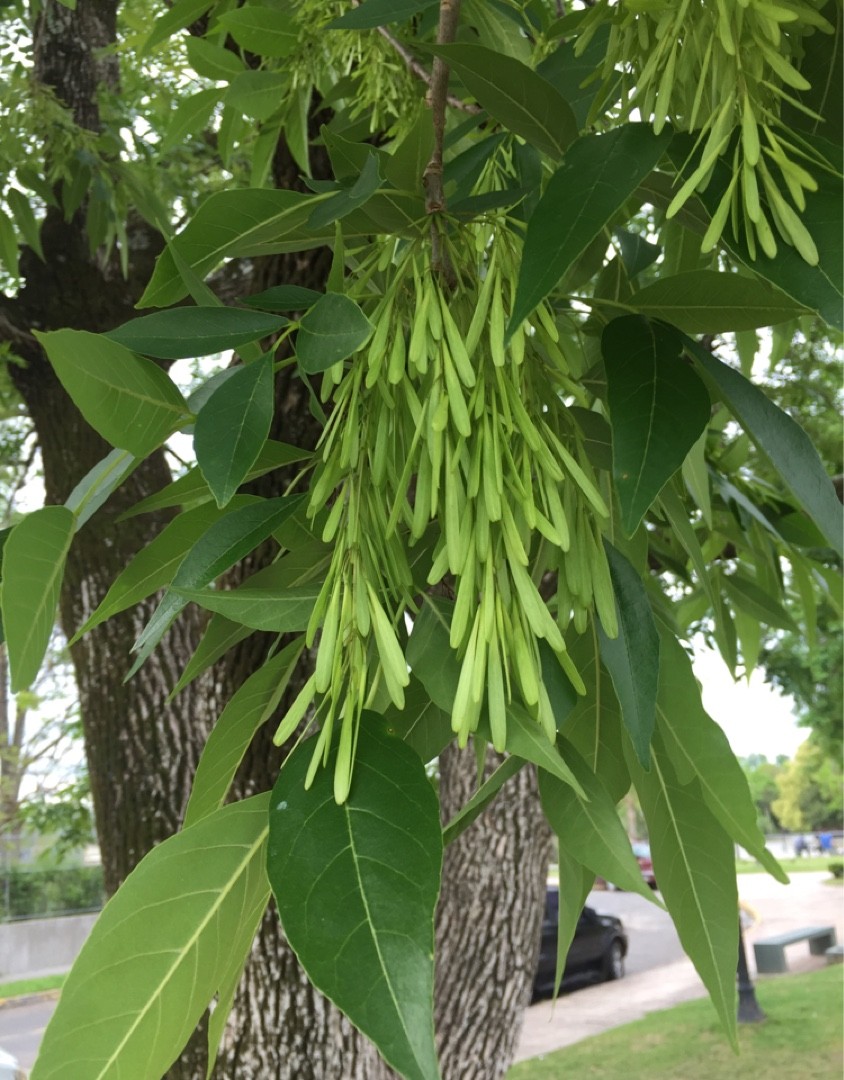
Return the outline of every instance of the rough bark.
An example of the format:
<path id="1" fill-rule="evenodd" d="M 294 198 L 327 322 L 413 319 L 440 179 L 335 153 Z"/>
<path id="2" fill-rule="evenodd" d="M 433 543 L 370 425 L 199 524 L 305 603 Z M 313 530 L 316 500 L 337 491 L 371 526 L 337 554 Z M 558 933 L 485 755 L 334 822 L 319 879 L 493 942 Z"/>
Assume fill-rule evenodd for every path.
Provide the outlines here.
<path id="1" fill-rule="evenodd" d="M 445 851 L 442 888 L 437 917 L 437 954 L 435 1016 L 443 1080 L 495 1080 L 507 1073 L 521 1029 L 524 1008 L 529 1004 L 539 944 L 551 834 L 540 808 L 534 767 L 526 766 L 506 784 L 495 803 Z M 470 797 L 476 785 L 477 767 L 472 750 L 459 751 L 453 743 L 440 757 L 441 818 L 445 824 Z M 502 759 L 489 749 L 484 774 L 488 776 Z"/>

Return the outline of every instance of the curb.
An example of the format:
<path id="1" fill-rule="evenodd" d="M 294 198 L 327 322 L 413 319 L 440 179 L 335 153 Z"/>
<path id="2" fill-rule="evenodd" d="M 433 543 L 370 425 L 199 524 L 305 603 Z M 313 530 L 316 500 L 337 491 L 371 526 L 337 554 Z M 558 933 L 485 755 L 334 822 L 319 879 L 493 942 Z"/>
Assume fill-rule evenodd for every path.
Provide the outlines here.
<path id="1" fill-rule="evenodd" d="M 59 987 L 55 989 L 47 990 L 30 993 L 7 998 L 0 998 L 0 1010 L 5 1009 L 34 1004 L 42 1001 L 55 1000 L 59 998 L 61 991 Z"/>

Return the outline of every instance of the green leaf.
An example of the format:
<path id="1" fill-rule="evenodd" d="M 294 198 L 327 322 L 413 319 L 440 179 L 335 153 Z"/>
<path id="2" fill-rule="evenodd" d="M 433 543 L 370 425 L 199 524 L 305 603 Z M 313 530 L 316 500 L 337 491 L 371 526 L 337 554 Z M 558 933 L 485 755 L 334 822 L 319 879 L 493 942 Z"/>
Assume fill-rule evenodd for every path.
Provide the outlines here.
<path id="1" fill-rule="evenodd" d="M 613 440 L 613 473 L 626 535 L 632 536 L 664 484 L 678 469 L 709 421 L 711 406 L 708 390 L 683 356 L 682 337 L 670 327 L 648 321 L 639 316 L 624 316 L 609 323 L 603 332 L 601 344 L 607 380 L 607 392 Z"/>
<path id="2" fill-rule="evenodd" d="M 273 354 L 268 353 L 263 358 L 242 366 L 214 392 L 198 414 L 194 431 L 194 449 L 198 464 L 218 506 L 223 507 L 229 502 L 254 465 L 269 434 L 274 410 Z"/>
<path id="3" fill-rule="evenodd" d="M 435 0 L 363 0 L 363 2 L 327 24 L 327 29 L 369 29 L 395 22 L 404 22 L 417 13 L 428 8 L 435 6 Z"/>
<path id="4" fill-rule="evenodd" d="M 258 294 L 243 298 L 243 303 L 251 307 L 272 312 L 288 312 L 305 311 L 315 303 L 323 294 L 315 290 L 295 285 L 281 285 L 269 289 Z"/>
<path id="5" fill-rule="evenodd" d="M 645 316 L 666 320 L 689 333 L 712 334 L 730 330 L 741 331 L 774 324 L 807 313 L 807 309 L 764 281 L 737 274 L 703 269 L 661 278 L 637 292 L 629 299 L 628 304 Z"/>
<path id="6" fill-rule="evenodd" d="M 615 639 L 608 638 L 598 624 L 601 657 L 609 672 L 621 707 L 622 719 L 642 767 L 648 769 L 650 760 L 650 742 L 655 723 L 655 711 L 660 661 L 660 644 L 656 625 L 642 579 L 626 558 L 615 547 L 604 541 L 618 613 L 619 634 Z"/>
<path id="7" fill-rule="evenodd" d="M 217 615 L 213 614 L 193 655 L 184 669 L 178 681 L 168 696 L 169 702 L 192 681 L 210 667 L 229 650 L 252 633 L 251 629 Z"/>
<path id="8" fill-rule="evenodd" d="M 658 903 L 644 880 L 615 805 L 605 788 L 573 746 L 563 740 L 562 752 L 585 794 L 581 797 L 569 786 L 544 770 L 539 769 L 539 791 L 544 813 L 553 831 L 564 840 L 564 849 L 584 867 L 625 890 L 635 892 L 652 902 Z"/>
<path id="9" fill-rule="evenodd" d="M 213 581 L 270 536 L 274 530 L 303 504 L 305 496 L 297 495 L 264 500 L 258 503 L 227 510 L 224 516 L 209 527 L 193 546 L 180 564 L 167 591 L 133 647 L 138 654 L 127 677 L 131 677 L 147 659 L 177 615 L 188 602 L 179 590 L 201 588 Z"/>
<path id="10" fill-rule="evenodd" d="M 565 738 L 575 745 L 592 770 L 601 780 L 614 802 L 618 802 L 630 788 L 630 778 L 623 751 L 621 710 L 611 678 L 602 665 L 598 633 L 593 622 L 592 627 L 569 646 L 569 654 L 587 689 L 587 694 L 579 698 L 565 720 L 561 730 Z"/>
<path id="11" fill-rule="evenodd" d="M 817 525 L 830 545 L 839 555 L 843 554 L 844 519 L 841 505 L 817 452 L 806 434 L 792 418 L 780 409 L 757 387 L 744 378 L 739 372 L 722 362 L 691 339 L 684 337 L 684 344 L 698 365 L 715 384 L 722 399 L 772 465 L 800 505 Z"/>
<path id="12" fill-rule="evenodd" d="M 8 187 L 5 192 L 5 197 L 10 208 L 19 231 L 24 241 L 39 258 L 44 262 L 44 256 L 40 236 L 40 223 L 36 218 L 30 200 L 18 189 L 14 187 Z"/>
<path id="13" fill-rule="evenodd" d="M 64 985 L 58 1005 L 44 1036 L 31 1080 L 142 1080 L 163 1075 L 177 1058 L 218 989 L 225 985 L 248 951 L 267 901 L 269 891 L 264 867 L 269 796 L 264 794 L 224 807 L 195 826 L 165 840 L 146 855 L 102 912 Z"/>
<path id="14" fill-rule="evenodd" d="M 326 293 L 312 306 L 302 319 L 295 343 L 297 358 L 301 369 L 308 374 L 316 374 L 349 357 L 364 345 L 373 332 L 373 325 L 354 301 L 344 295 L 336 293 Z"/>
<path id="15" fill-rule="evenodd" d="M 314 209 L 308 220 L 308 227 L 312 229 L 321 229 L 342 218 L 367 202 L 382 184 L 378 154 L 370 153 L 355 183 L 337 193 Z"/>
<path id="16" fill-rule="evenodd" d="M 476 44 L 457 43 L 446 45 L 428 46 L 433 53 L 445 60 L 484 109 L 507 129 L 555 158 L 559 158 L 577 134 L 577 123 L 570 107 L 551 83 L 517 59 Z"/>
<path id="17" fill-rule="evenodd" d="M 721 578 L 726 592 L 735 608 L 742 610 L 757 621 L 765 625 L 799 632 L 797 625 L 782 605 L 778 602 L 758 584 L 739 571 L 729 574 L 724 574 Z"/>
<path id="18" fill-rule="evenodd" d="M 695 965 L 732 1043 L 736 1047 L 736 960 L 738 949 L 738 897 L 733 844 L 705 803 L 698 783 L 681 785 L 657 735 L 654 741 L 652 770 L 645 774 L 630 754 L 628 760 L 647 823 L 656 879 L 685 951 Z"/>
<path id="19" fill-rule="evenodd" d="M 134 606 L 157 591 L 169 585 L 179 566 L 190 549 L 212 524 L 223 516 L 216 506 L 207 503 L 182 513 L 167 524 L 151 542 L 140 549 L 119 574 L 98 606 L 72 638 L 71 644 L 95 627 L 119 612 Z M 258 502 L 258 498 L 244 497 L 251 502 Z"/>
<path id="20" fill-rule="evenodd" d="M 191 35 L 185 43 L 189 63 L 199 76 L 217 81 L 229 81 L 246 69 L 243 62 L 238 54 L 225 46 L 222 41 L 216 43 L 206 38 L 200 38 Z"/>
<path id="21" fill-rule="evenodd" d="M 140 464 L 140 460 L 124 450 L 114 449 L 99 462 L 79 481 L 65 501 L 65 506 L 76 515 L 76 529 L 81 528 L 107 500 L 110 496 Z"/>
<path id="22" fill-rule="evenodd" d="M 758 826 L 757 814 L 744 771 L 732 751 L 725 733 L 703 708 L 699 686 L 686 651 L 672 634 L 661 629 L 661 649 L 664 660 L 661 668 L 657 708 L 658 728 L 676 773 L 697 777 L 705 803 L 729 836 L 759 861 L 778 880 L 787 885 L 788 877 L 765 846 L 765 838 Z"/>
<path id="23" fill-rule="evenodd" d="M 177 146 L 182 146 L 190 135 L 199 135 L 205 127 L 222 93 L 216 88 L 210 88 L 196 93 L 181 100 L 177 106 L 170 122 L 161 140 L 160 149 L 161 153 L 167 153 Z"/>
<path id="24" fill-rule="evenodd" d="M 586 797 L 579 782 L 555 745 L 551 743 L 537 721 L 520 705 L 513 700 L 507 707 L 506 712 L 507 729 L 506 736 L 506 748 L 509 753 L 532 763 L 547 771 L 564 783 L 571 786 L 579 795 Z M 486 716 L 481 716 L 477 733 L 491 742 L 491 734 Z"/>
<path id="25" fill-rule="evenodd" d="M 252 629 L 285 633 L 305 630 L 323 584 L 318 581 L 310 584 L 279 588 L 242 586 L 233 590 L 219 590 L 174 586 L 174 592 L 185 601 L 195 602 L 204 608 L 221 614 L 229 620 L 239 623 Z"/>
<path id="26" fill-rule="evenodd" d="M 24 517 L 8 535 L 3 549 L 2 580 L 0 584 L 0 605 L 11 674 L 11 693 L 27 689 L 37 676 L 54 626 L 66 558 L 76 527 L 76 521 L 71 511 L 62 506 L 46 506 Z"/>
<path id="27" fill-rule="evenodd" d="M 671 139 L 666 131 L 657 137 L 647 124 L 626 124 L 605 134 L 580 136 L 567 150 L 563 163 L 551 179 L 529 221 L 518 285 L 508 330 L 508 336 L 556 286 L 655 167 Z"/>
<path id="28" fill-rule="evenodd" d="M 260 70 L 256 71 L 249 70 L 242 73 L 232 80 L 224 99 L 226 106 L 252 119 L 262 122 L 266 121 L 282 106 L 290 77 L 280 72 Z"/>
<path id="29" fill-rule="evenodd" d="M 576 52 L 576 39 L 572 38 L 564 42 L 538 65 L 537 72 L 554 86 L 570 106 L 575 116 L 579 131 L 585 127 L 591 106 L 601 82 L 592 77 L 604 62 L 611 27 L 605 24 L 594 33 L 585 49 L 580 54 Z"/>
<path id="30" fill-rule="evenodd" d="M 18 237 L 12 219 L 0 208 L 0 257 L 8 274 L 12 277 L 18 277 Z"/>
<path id="31" fill-rule="evenodd" d="M 45 350 L 58 378 L 88 423 L 113 446 L 127 450 L 137 457 L 145 457 L 179 426 L 186 417 L 187 407 L 179 391 L 164 371 L 151 361 L 135 355 L 121 345 L 97 334 L 67 329 L 46 333 L 32 331 Z"/>
<path id="32" fill-rule="evenodd" d="M 198 763 L 182 827 L 188 828 L 219 809 L 228 794 L 234 775 L 257 731 L 272 715 L 287 687 L 305 646 L 302 638 L 297 638 L 250 675 L 231 698 L 211 731 Z"/>
<path id="33" fill-rule="evenodd" d="M 433 702 L 441 709 L 450 715 L 460 674 L 460 665 L 449 643 L 450 627 L 454 604 L 450 601 L 425 595 L 421 609 L 414 622 L 406 651 L 406 660 L 412 671 L 422 684 Z"/>
<path id="34" fill-rule="evenodd" d="M 402 741 L 386 735 L 377 719 L 364 711 L 357 746 L 353 781 L 347 801 L 339 806 L 333 798 L 333 763 L 318 771 L 309 791 L 303 786 L 313 752 L 313 738 L 294 751 L 284 764 L 271 796 L 268 872 L 286 937 L 314 985 L 330 998 L 377 1047 L 387 1062 L 409 1080 L 439 1080 L 433 1029 L 433 919 L 439 888 L 442 847 L 438 801 L 419 756 Z"/>
<path id="35" fill-rule="evenodd" d="M 524 759 L 514 756 L 509 756 L 502 762 L 477 790 L 464 806 L 450 820 L 443 830 L 443 845 L 447 846 L 456 839 L 482 814 L 495 798 L 505 783 L 515 775 L 526 763 Z"/>
<path id="36" fill-rule="evenodd" d="M 138 515 L 172 507 L 183 506 L 211 500 L 213 496 L 199 468 L 194 467 L 186 473 L 156 493 L 142 500 L 122 515 L 121 521 Z M 268 440 L 264 444 L 253 467 L 246 474 L 244 481 L 255 479 L 269 472 L 311 457 L 310 451 L 272 440 Z"/>
<path id="37" fill-rule="evenodd" d="M 575 935 L 581 913 L 595 880 L 595 875 L 589 871 L 571 855 L 567 851 L 565 846 L 566 834 L 558 835 L 559 847 L 558 853 L 559 883 L 557 948 L 557 962 L 554 991 L 554 997 L 558 995 L 570 947 Z"/>
<path id="38" fill-rule="evenodd" d="M 156 46 L 166 40 L 177 31 L 188 26 L 202 17 L 213 5 L 213 0 L 178 0 L 167 11 L 156 20 L 151 31 L 142 48 L 142 53 L 147 54 Z"/>
<path id="39" fill-rule="evenodd" d="M 280 11 L 268 6 L 250 5 L 220 14 L 218 23 L 231 34 L 237 44 L 247 51 L 263 57 L 282 58 L 288 56 L 297 43 L 299 34 L 295 21 L 289 11 Z"/>
<path id="40" fill-rule="evenodd" d="M 404 689 L 405 707 L 400 710 L 391 704 L 383 713 L 387 731 L 408 743 L 426 764 L 438 756 L 453 738 L 449 714 L 434 703 L 419 680 L 411 675 L 409 685 Z"/>
<path id="41" fill-rule="evenodd" d="M 225 351 L 276 333 L 288 324 L 288 320 L 279 316 L 229 307 L 179 307 L 134 319 L 105 335 L 134 351 L 153 357 L 167 359 L 192 358 Z"/>
<path id="42" fill-rule="evenodd" d="M 433 123 L 431 110 L 424 109 L 419 112 L 418 118 L 401 141 L 383 161 L 382 165 L 385 178 L 398 189 L 413 192 L 421 190 L 423 173 L 432 155 L 434 142 Z"/>
<path id="43" fill-rule="evenodd" d="M 201 278 L 214 268 L 225 258 L 266 255 L 318 246 L 334 236 L 322 238 L 304 228 L 318 199 L 325 198 L 287 190 L 265 189 L 219 191 L 204 200 L 183 230 L 175 237 L 157 260 L 155 271 L 137 307 L 170 307 L 189 293 L 169 248 L 176 247 L 187 265 Z"/>

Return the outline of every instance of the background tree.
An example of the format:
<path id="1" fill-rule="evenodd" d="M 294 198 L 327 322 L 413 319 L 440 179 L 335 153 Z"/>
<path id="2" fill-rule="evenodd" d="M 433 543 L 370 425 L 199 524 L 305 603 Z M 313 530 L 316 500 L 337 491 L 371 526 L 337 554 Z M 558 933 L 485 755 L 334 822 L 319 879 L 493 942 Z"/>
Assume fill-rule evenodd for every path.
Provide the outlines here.
<path id="1" fill-rule="evenodd" d="M 742 759 L 742 764 L 753 800 L 757 808 L 759 827 L 766 833 L 781 831 L 782 825 L 772 808 L 780 793 L 779 780 L 789 761 L 785 756 L 779 756 L 774 763 L 768 761 L 765 755 L 755 754 Z"/>
<path id="2" fill-rule="evenodd" d="M 812 739 L 807 739 L 798 749 L 793 760 L 785 764 L 777 778 L 779 796 L 772 804 L 772 810 L 785 828 L 796 832 L 826 830 L 840 830 L 844 825 L 844 800 L 842 796 L 842 768 L 839 760 L 830 758 Z"/>

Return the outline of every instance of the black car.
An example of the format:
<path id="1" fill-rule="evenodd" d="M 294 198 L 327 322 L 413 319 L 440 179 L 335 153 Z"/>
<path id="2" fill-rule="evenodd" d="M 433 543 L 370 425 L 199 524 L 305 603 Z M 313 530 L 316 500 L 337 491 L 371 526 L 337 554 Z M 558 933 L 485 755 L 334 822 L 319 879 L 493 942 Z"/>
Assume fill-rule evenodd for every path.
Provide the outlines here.
<path id="1" fill-rule="evenodd" d="M 598 975 L 608 980 L 618 979 L 624 976 L 624 962 L 628 948 L 627 934 L 620 919 L 599 914 L 587 905 L 581 913 L 568 955 L 564 972 L 564 981 L 573 981 L 577 976 Z M 553 992 L 556 969 L 559 890 L 555 885 L 547 888 L 539 959 L 533 986 L 534 999 Z"/>

